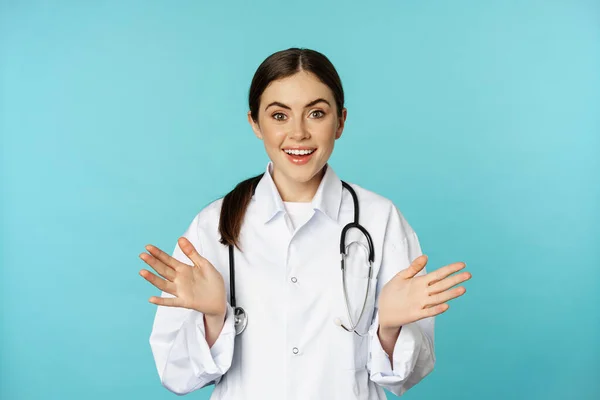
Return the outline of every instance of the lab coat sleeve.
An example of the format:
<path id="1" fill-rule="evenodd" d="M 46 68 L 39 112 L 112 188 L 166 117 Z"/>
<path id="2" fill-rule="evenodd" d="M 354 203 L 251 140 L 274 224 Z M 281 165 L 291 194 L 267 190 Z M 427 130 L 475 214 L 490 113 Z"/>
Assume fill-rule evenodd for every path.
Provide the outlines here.
<path id="1" fill-rule="evenodd" d="M 214 383 L 218 383 L 231 366 L 233 355 L 235 334 L 233 308 L 228 304 L 224 326 L 215 343 L 209 348 L 205 336 L 204 315 L 194 310 L 177 307 L 158 306 L 150 338 L 150 344 L 158 372 L 162 385 L 172 392 L 179 394 L 185 394 Z M 202 253 L 198 227 L 198 215 L 183 235 L 193 244 L 200 254 Z M 194 265 L 176 244 L 172 257 L 188 265 Z M 168 293 L 162 292 L 161 297 L 175 297 Z"/>
<path id="2" fill-rule="evenodd" d="M 377 333 L 379 322 L 379 312 L 376 307 L 373 321 L 369 330 L 369 356 L 368 367 L 371 380 L 399 397 L 420 381 L 433 370 L 435 362 L 434 343 L 434 317 L 426 318 L 403 326 L 394 347 L 392 356 L 393 366 L 382 346 Z M 394 205 L 391 212 L 385 236 L 382 257 L 376 292 L 376 305 L 381 290 L 386 283 L 401 270 L 406 269 L 412 262 L 416 258 L 422 254 L 417 236 Z M 416 276 L 427 274 L 425 268 Z"/>

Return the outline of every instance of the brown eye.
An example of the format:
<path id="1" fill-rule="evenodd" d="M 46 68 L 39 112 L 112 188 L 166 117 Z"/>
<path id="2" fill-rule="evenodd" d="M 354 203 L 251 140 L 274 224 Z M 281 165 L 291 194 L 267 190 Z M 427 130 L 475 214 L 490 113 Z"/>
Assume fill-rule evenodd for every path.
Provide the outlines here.
<path id="1" fill-rule="evenodd" d="M 325 115 L 323 111 L 319 110 L 316 110 L 312 112 L 311 115 L 312 116 L 315 118 L 321 118 Z"/>
<path id="2" fill-rule="evenodd" d="M 273 118 L 278 121 L 283 121 L 285 119 L 285 115 L 282 113 L 276 113 L 272 115 Z"/>

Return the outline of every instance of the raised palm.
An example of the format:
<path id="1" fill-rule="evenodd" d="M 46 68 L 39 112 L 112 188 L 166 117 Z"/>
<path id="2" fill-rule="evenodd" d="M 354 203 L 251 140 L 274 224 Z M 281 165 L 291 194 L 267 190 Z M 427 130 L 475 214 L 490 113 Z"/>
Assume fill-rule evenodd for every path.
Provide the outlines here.
<path id="1" fill-rule="evenodd" d="M 393 278 L 383 286 L 379 299 L 379 309 L 380 325 L 386 328 L 398 328 L 406 324 L 428 317 L 434 316 L 444 312 L 450 307 L 446 302 L 462 295 L 467 291 L 463 286 L 453 288 L 454 286 L 471 278 L 471 274 L 468 272 L 452 275 L 465 267 L 465 264 L 461 262 L 450 264 L 427 274 L 416 276 L 425 266 L 427 262 L 427 257 L 423 255 L 416 258 L 408 268 L 398 272 Z"/>
<path id="2" fill-rule="evenodd" d="M 149 299 L 151 303 L 164 306 L 189 308 L 201 312 L 207 316 L 224 316 L 226 312 L 226 295 L 223 277 L 210 262 L 201 256 L 187 238 L 181 237 L 177 242 L 186 256 L 195 264 L 191 266 L 177 260 L 155 246 L 147 245 L 146 250 L 151 254 L 141 253 L 140 258 L 156 271 L 160 276 L 142 268 L 140 275 L 156 287 L 161 290 L 172 295 L 174 297 L 161 297 L 153 296 Z"/>

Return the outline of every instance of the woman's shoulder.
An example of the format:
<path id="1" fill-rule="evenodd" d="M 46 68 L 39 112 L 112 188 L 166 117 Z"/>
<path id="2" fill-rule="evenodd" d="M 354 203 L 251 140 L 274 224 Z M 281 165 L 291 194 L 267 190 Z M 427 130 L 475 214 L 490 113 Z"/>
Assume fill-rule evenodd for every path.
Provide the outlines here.
<path id="1" fill-rule="evenodd" d="M 394 208 L 396 208 L 396 206 L 392 200 L 382 195 L 355 183 L 346 182 L 352 187 L 356 193 L 361 209 L 371 209 L 374 211 L 385 212 L 389 212 Z M 350 196 L 349 192 L 346 196 Z"/>
<path id="2" fill-rule="evenodd" d="M 209 222 L 214 221 L 218 222 L 223 202 L 223 197 L 218 199 L 211 202 L 203 208 L 197 213 L 197 218 L 201 221 Z"/>
<path id="3" fill-rule="evenodd" d="M 191 228 L 197 231 L 200 237 L 208 236 L 212 239 L 218 236 L 218 227 L 221 209 L 223 202 L 223 198 L 220 198 L 211 202 L 197 212 L 192 221 L 190 227 Z"/>
<path id="4" fill-rule="evenodd" d="M 355 191 L 357 195 L 362 216 L 366 218 L 373 219 L 380 221 L 390 221 L 394 224 L 399 225 L 408 232 L 412 232 L 412 228 L 396 203 L 392 199 L 356 184 L 347 182 Z"/>

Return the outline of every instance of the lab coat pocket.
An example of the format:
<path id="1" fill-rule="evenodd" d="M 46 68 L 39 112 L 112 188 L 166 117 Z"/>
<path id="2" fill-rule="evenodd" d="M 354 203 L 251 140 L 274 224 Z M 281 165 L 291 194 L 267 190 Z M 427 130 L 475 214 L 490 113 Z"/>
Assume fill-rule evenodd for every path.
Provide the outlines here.
<path id="1" fill-rule="evenodd" d="M 352 328 L 352 323 L 357 325 L 355 330 L 363 336 L 358 335 L 354 332 L 348 332 L 339 326 L 340 336 L 340 345 L 344 347 L 342 351 L 344 354 L 343 361 L 345 369 L 361 369 L 366 367 L 368 355 L 368 331 L 374 311 L 373 307 L 374 301 L 374 279 L 369 280 L 368 275 L 364 276 L 346 275 L 346 288 L 348 299 L 348 306 L 352 322 L 350 323 L 343 293 L 339 295 L 340 300 L 337 304 L 338 317 L 343 324 L 348 328 Z M 365 297 L 367 293 L 368 286 L 368 296 L 365 304 Z"/>
<path id="2" fill-rule="evenodd" d="M 369 274 L 369 257 L 368 248 L 365 244 L 355 241 L 350 244 L 346 249 L 347 253 L 344 264 L 345 264 L 345 272 L 348 277 L 353 277 L 358 279 L 363 278 L 367 278 Z"/>

